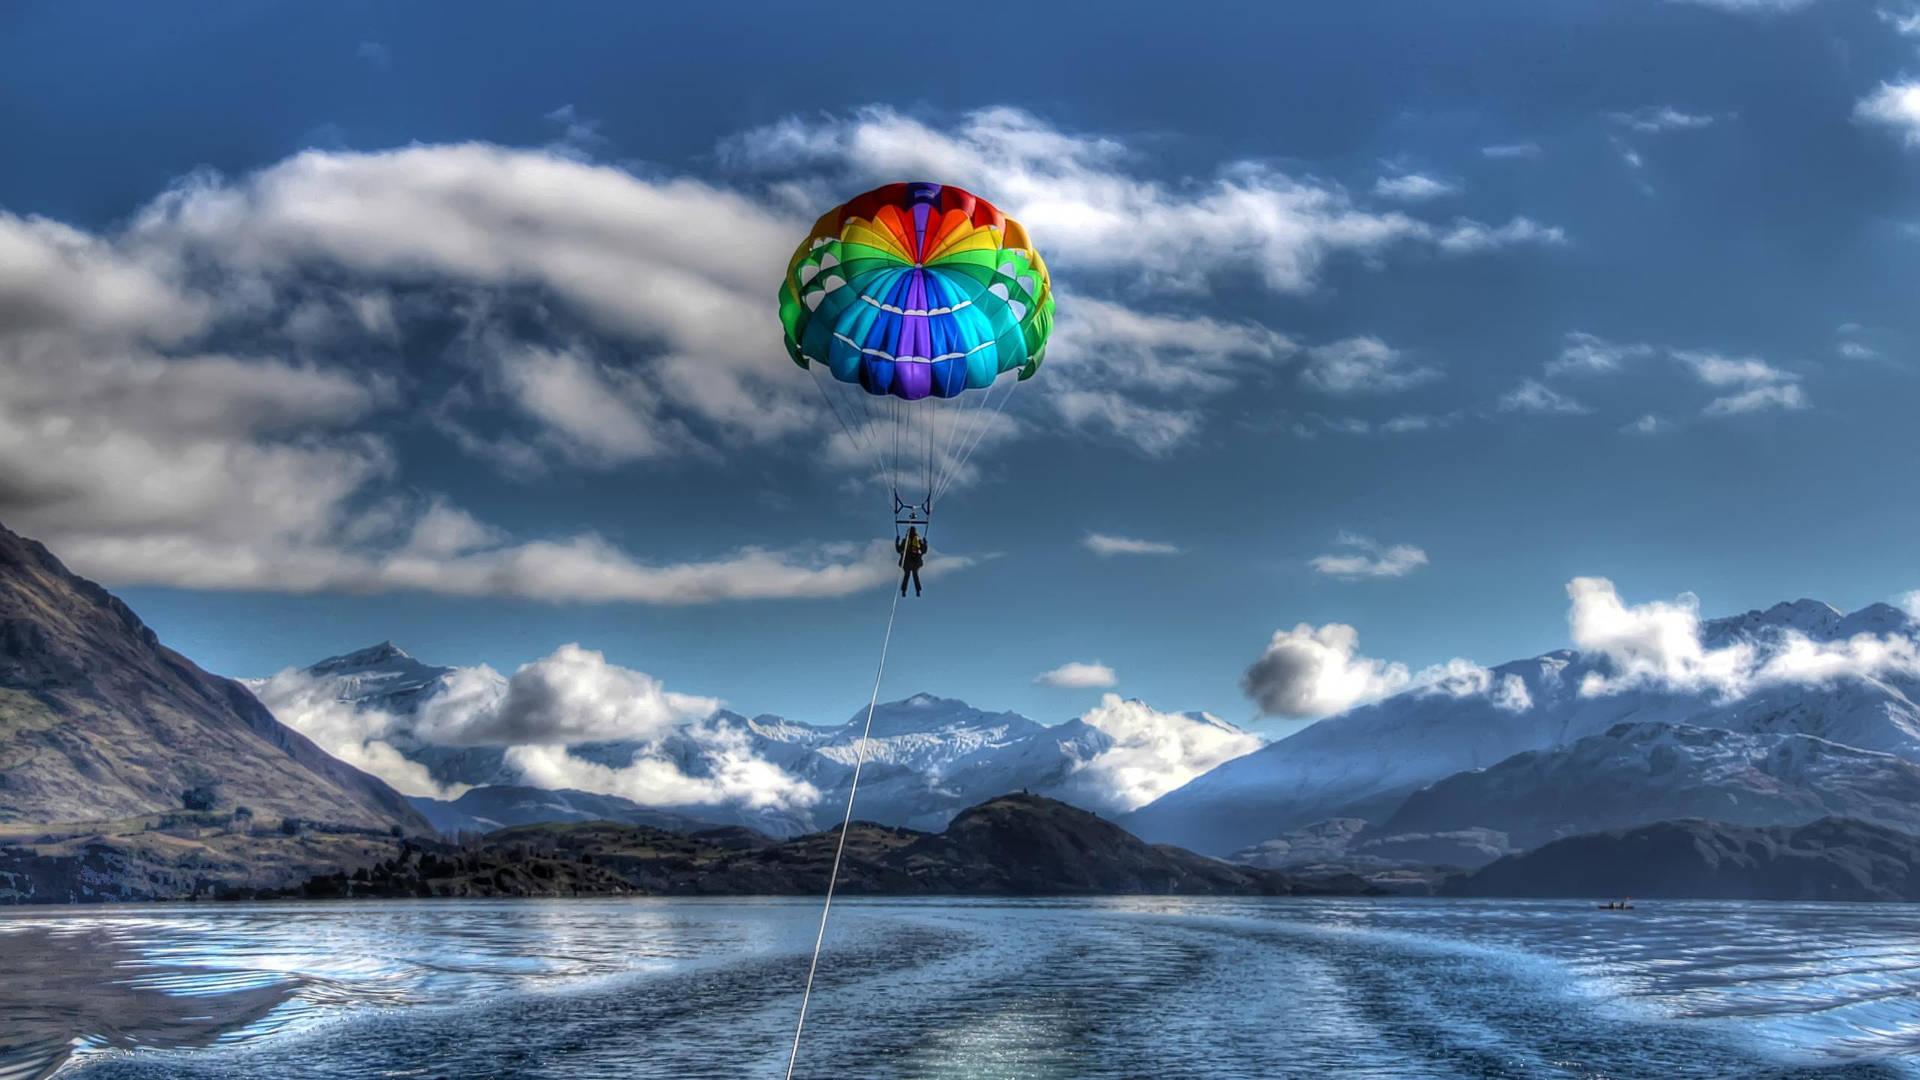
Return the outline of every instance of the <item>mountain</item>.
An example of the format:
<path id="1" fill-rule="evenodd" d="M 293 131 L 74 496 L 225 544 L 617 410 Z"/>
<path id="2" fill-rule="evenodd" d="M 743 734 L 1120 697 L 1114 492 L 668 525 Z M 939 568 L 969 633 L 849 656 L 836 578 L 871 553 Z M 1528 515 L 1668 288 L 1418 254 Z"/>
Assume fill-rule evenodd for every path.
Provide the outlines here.
<path id="1" fill-rule="evenodd" d="M 844 894 L 1055 895 L 1121 894 L 1286 895 L 1369 891 L 1355 878 L 1310 881 L 1211 860 L 1177 848 L 1149 845 L 1092 813 L 1043 797 L 1011 795 L 964 809 L 938 835 L 859 821 L 849 831 L 838 891 Z M 435 896 L 564 895 L 610 891 L 665 895 L 819 895 L 825 888 L 838 836 L 835 829 L 780 841 L 731 829 L 680 835 L 636 825 L 593 823 L 532 825 L 503 830 L 461 848 L 414 846 L 397 859 L 375 866 L 365 881 L 341 874 L 314 880 L 300 893 L 312 896 Z"/>
<path id="2" fill-rule="evenodd" d="M 1838 670 L 1820 681 L 1775 681 L 1728 702 L 1710 685 L 1689 691 L 1646 686 L 1612 693 L 1582 693 L 1589 680 L 1615 675 L 1606 657 L 1563 650 L 1493 668 L 1484 678 L 1463 684 L 1448 679 L 1339 714 L 1206 773 L 1122 819 L 1138 835 L 1216 853 L 1230 852 L 1328 818 L 1349 817 L 1384 823 L 1418 790 L 1455 774 L 1487 769 L 1523 752 L 1557 750 L 1626 725 L 1661 724 L 1753 734 L 1809 735 L 1838 744 L 1920 763 L 1920 675 L 1891 671 L 1868 678 Z M 1701 640 L 1710 649 L 1744 643 L 1762 657 L 1786 657 L 1793 642 L 1837 643 L 1865 634 L 1915 639 L 1920 629 L 1903 611 L 1878 604 L 1847 615 L 1819 602 L 1802 600 L 1703 624 Z"/>
<path id="3" fill-rule="evenodd" d="M 279 722 L 240 683 L 210 675 L 163 645 L 126 605 L 95 584 L 70 573 L 45 547 L 0 527 L 0 822 L 45 824 L 106 821 L 173 812 L 236 814 L 243 806 L 251 819 L 293 819 L 368 830 L 429 831 L 426 821 L 388 785 L 336 760 Z"/>
<path id="4" fill-rule="evenodd" d="M 1742 825 L 1799 824 L 1830 816 L 1851 818 L 1920 835 L 1920 766 L 1891 754 L 1848 747 L 1813 735 L 1777 732 L 1755 733 L 1654 722 L 1622 725 L 1560 748 L 1520 753 L 1487 769 L 1455 774 L 1411 795 L 1377 830 L 1381 834 L 1487 828 L 1505 832 L 1516 849 L 1529 848 L 1562 836 L 1635 826 L 1668 819 L 1702 818 Z"/>
<path id="5" fill-rule="evenodd" d="M 485 833 L 512 826 L 549 822 L 584 821 L 612 821 L 674 831 L 690 832 L 717 827 L 712 821 L 650 809 L 620 797 L 573 790 L 551 790 L 517 785 L 491 785 L 471 789 L 452 801 L 416 796 L 408 800 L 440 832 L 450 834 L 462 832 Z"/>
<path id="6" fill-rule="evenodd" d="M 1671 821 L 1556 840 L 1536 850 L 1503 858 L 1468 876 L 1453 879 L 1444 890 L 1450 895 L 1479 896 L 1614 898 L 1621 897 L 1852 901 L 1920 901 L 1920 838 L 1880 826 L 1838 818 L 1826 818 L 1801 826 L 1753 827 L 1698 820 Z"/>
<path id="7" fill-rule="evenodd" d="M 1076 770 L 1114 744 L 1110 736 L 1076 719 L 1050 728 L 1014 712 L 988 712 L 959 700 L 924 693 L 876 706 L 860 790 L 860 814 L 870 820 L 921 829 L 940 829 L 961 809 L 1007 791 L 1030 790 L 1080 800 Z M 739 825 L 778 835 L 799 835 L 834 822 L 844 806 L 865 715 L 864 708 L 839 725 L 810 725 L 767 714 L 751 717 L 723 709 L 699 725 L 653 741 L 616 740 L 573 744 L 568 754 L 587 763 L 621 770 L 642 756 L 670 763 L 679 773 L 699 780 L 714 776 L 714 745 L 734 745 L 814 787 L 821 797 L 811 808 L 755 808 L 728 802 L 684 803 L 622 801 L 615 819 L 631 821 L 639 808 L 720 824 Z M 401 755 L 425 768 L 434 782 L 449 787 L 506 790 L 448 800 L 413 800 L 429 817 L 464 829 L 492 821 L 515 824 L 551 805 L 553 822 L 578 819 L 558 804 L 524 796 L 530 789 L 503 746 L 452 746 L 428 742 L 412 730 L 423 706 L 444 689 L 458 669 L 424 664 L 387 641 L 378 645 L 319 661 L 300 672 L 322 697 L 392 716 L 392 731 L 385 738 Z M 486 811 L 471 815 L 460 803 L 509 814 L 503 818 Z M 272 680 L 255 680 L 253 685 L 270 696 Z"/>

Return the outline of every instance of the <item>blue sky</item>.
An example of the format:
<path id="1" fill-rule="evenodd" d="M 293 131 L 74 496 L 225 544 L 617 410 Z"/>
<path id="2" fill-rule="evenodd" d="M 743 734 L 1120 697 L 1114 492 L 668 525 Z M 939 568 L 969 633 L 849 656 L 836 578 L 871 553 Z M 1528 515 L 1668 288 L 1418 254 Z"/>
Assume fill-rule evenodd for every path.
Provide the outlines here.
<path id="1" fill-rule="evenodd" d="M 1850 609 L 1920 587 L 1911 554 L 1920 514 L 1901 477 L 1920 449 L 1912 341 L 1920 327 L 1920 24 L 1905 7 L 1846 3 L 1524 2 L 1457 14 L 1414 4 L 977 6 L 971 26 L 876 30 L 862 9 L 459 5 L 10 6 L 0 17 L 0 334 L 1 519 L 115 588 L 172 644 L 214 671 L 255 676 L 389 637 L 425 660 L 511 669 L 574 641 L 683 692 L 814 721 L 842 719 L 866 692 L 888 594 L 865 544 L 890 530 L 881 497 L 852 487 L 812 390 L 782 354 L 772 298 L 787 252 L 819 209 L 885 179 L 966 183 L 1029 224 L 1061 291 L 1055 352 L 941 512 L 935 554 L 965 558 L 905 609 L 886 683 L 1061 720 L 1093 705 L 1101 688 L 1037 686 L 1037 675 L 1071 662 L 1109 666 L 1121 694 L 1252 721 L 1239 681 L 1277 631 L 1342 624 L 1358 632 L 1342 656 L 1424 667 L 1461 656 L 1489 664 L 1564 644 L 1569 579 L 1601 574 L 1634 599 L 1697 593 L 1710 614 L 1808 594 Z M 1088 534 L 1153 541 L 1174 554 L 1099 554 Z"/>

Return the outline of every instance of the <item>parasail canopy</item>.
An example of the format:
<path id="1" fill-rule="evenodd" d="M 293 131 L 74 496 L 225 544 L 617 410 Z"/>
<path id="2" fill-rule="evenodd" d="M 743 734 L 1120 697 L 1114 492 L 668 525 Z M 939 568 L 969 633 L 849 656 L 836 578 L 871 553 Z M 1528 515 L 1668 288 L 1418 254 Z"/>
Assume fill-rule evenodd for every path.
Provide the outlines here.
<path id="1" fill-rule="evenodd" d="M 955 186 L 921 182 L 890 184 L 862 194 L 823 214 L 793 255 L 778 295 L 787 351 L 795 362 L 814 376 L 855 452 L 866 455 L 880 481 L 892 488 L 896 509 L 918 510 L 922 518 L 956 477 L 1016 385 L 1039 370 L 1053 325 L 1054 302 L 1047 268 L 1023 227 L 985 200 Z"/>

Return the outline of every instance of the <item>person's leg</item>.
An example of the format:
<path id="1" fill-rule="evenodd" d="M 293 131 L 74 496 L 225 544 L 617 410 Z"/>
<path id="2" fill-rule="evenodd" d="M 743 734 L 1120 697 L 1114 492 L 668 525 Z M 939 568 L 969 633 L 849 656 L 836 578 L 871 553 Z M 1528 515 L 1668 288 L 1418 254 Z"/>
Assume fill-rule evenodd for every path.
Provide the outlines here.
<path id="1" fill-rule="evenodd" d="M 921 595 L 921 585 L 919 575 L 919 569 L 915 568 L 912 572 L 915 594 L 917 596 Z"/>
<path id="2" fill-rule="evenodd" d="M 908 581 L 913 571 L 903 570 L 902 580 L 900 586 L 900 595 L 904 596 L 906 592 Z"/>

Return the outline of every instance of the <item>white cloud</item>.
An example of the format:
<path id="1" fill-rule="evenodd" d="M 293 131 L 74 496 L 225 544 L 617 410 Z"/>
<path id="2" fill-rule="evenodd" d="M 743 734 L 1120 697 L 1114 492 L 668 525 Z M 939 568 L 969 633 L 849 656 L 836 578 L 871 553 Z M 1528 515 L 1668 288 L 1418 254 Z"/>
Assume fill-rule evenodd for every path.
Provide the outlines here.
<path id="1" fill-rule="evenodd" d="M 813 122 L 792 120 L 748 133 L 728 144 L 730 160 L 751 167 L 775 167 L 785 174 L 810 161 L 835 172 L 838 187 L 914 174 L 940 176 L 986 195 L 1044 239 L 1049 256 L 1064 264 L 1138 275 L 1157 289 L 1202 288 L 1213 274 L 1230 270 L 1252 271 L 1271 289 L 1296 293 L 1313 288 L 1326 261 L 1337 256 L 1375 256 L 1401 243 L 1432 242 L 1454 251 L 1538 241 L 1529 229 L 1464 222 L 1443 228 L 1399 212 L 1375 213 L 1359 209 L 1342 190 L 1249 161 L 1228 163 L 1211 176 L 1168 184 L 1134 172 L 1135 159 L 1122 141 L 1108 136 L 1066 133 L 1023 111 L 1004 107 L 975 110 L 952 124 L 932 126 L 883 107 L 871 107 L 849 117 Z M 1464 226 L 1479 230 L 1486 243 L 1461 247 L 1442 239 Z"/>
<path id="2" fill-rule="evenodd" d="M 1351 533 L 1342 533 L 1335 542 L 1342 551 L 1316 556 L 1310 561 L 1315 570 L 1322 574 L 1350 580 L 1365 578 L 1402 578 L 1428 563 L 1428 557 L 1421 548 L 1405 544 L 1384 546 L 1369 538 Z"/>
<path id="3" fill-rule="evenodd" d="M 1072 428 L 1101 431 L 1128 442 L 1145 454 L 1159 456 L 1170 453 L 1199 429 L 1201 417 L 1197 410 L 1143 404 L 1113 390 L 1066 390 L 1054 392 L 1051 399 L 1061 418 Z"/>
<path id="4" fill-rule="evenodd" d="M 1715 399 L 1703 409 L 1703 416 L 1730 416 L 1775 409 L 1784 410 L 1797 410 L 1807 408 L 1809 403 L 1798 384 L 1754 386 L 1742 391 Z"/>
<path id="5" fill-rule="evenodd" d="M 1864 360 L 1877 359 L 1880 355 L 1877 350 L 1863 343 L 1855 341 L 1843 341 L 1837 345 L 1837 351 L 1843 358 L 1853 360 Z"/>
<path id="6" fill-rule="evenodd" d="M 1883 125 L 1895 129 L 1909 146 L 1920 146 L 1920 80 L 1894 83 L 1885 83 L 1855 104 L 1854 115 L 1857 120 Z"/>
<path id="7" fill-rule="evenodd" d="M 1138 539 L 1090 532 L 1083 539 L 1083 545 L 1098 555 L 1105 557 L 1116 555 L 1173 555 L 1182 552 L 1179 547 L 1171 543 Z"/>
<path id="8" fill-rule="evenodd" d="M 1459 418 L 1458 412 L 1445 414 L 1403 414 L 1390 418 L 1381 425 L 1382 430 L 1394 434 L 1402 434 L 1448 427 Z"/>
<path id="9" fill-rule="evenodd" d="M 616 767 L 574 756 L 562 745 L 521 745 L 508 749 L 505 760 L 529 785 L 545 788 L 567 788 L 623 797 L 650 806 L 696 808 L 703 805 L 735 804 L 758 810 L 800 810 L 814 805 L 821 793 L 810 783 L 755 755 L 743 735 L 732 729 L 715 728 L 706 747 L 706 775 L 688 774 L 675 760 L 642 752 L 627 765 Z"/>
<path id="10" fill-rule="evenodd" d="M 673 693 L 650 675 L 607 663 L 602 653 L 568 643 L 544 658 L 525 664 L 504 680 L 489 668 L 460 669 L 447 679 L 447 690 L 422 704 L 413 733 L 430 744 L 459 746 L 537 744 L 567 744 L 592 741 L 658 740 L 690 721 L 707 717 L 721 706 L 717 699 Z"/>
<path id="11" fill-rule="evenodd" d="M 1373 189 L 1376 196 L 1411 202 L 1420 202 L 1456 193 L 1461 189 L 1456 185 L 1417 173 L 1407 173 L 1389 177 L 1383 176 L 1377 179 Z"/>
<path id="12" fill-rule="evenodd" d="M 672 692 L 650 675 L 608 663 L 601 653 L 568 644 L 504 677 L 486 666 L 454 669 L 413 713 L 396 714 L 342 700 L 339 683 L 292 669 L 248 684 L 275 716 L 335 756 L 375 775 L 407 794 L 456 799 L 466 786 L 436 784 L 424 766 L 403 757 L 398 745 L 503 746 L 505 767 L 521 782 L 544 788 L 570 788 L 626 797 L 654 807 L 732 804 L 757 809 L 797 809 L 812 805 L 820 795 L 812 785 L 757 755 L 740 727 L 710 717 L 720 704 L 715 699 Z M 626 765 L 576 757 L 568 745 L 588 741 L 630 743 L 634 755 Z"/>
<path id="13" fill-rule="evenodd" d="M 1670 429 L 1673 426 L 1671 422 L 1653 414 L 1645 414 L 1637 420 L 1623 426 L 1622 431 L 1627 433 L 1647 435 Z"/>
<path id="14" fill-rule="evenodd" d="M 1571 332 L 1566 335 L 1566 342 L 1559 356 L 1545 364 L 1544 372 L 1549 377 L 1610 374 L 1621 370 L 1625 362 L 1651 355 L 1654 350 L 1650 345 L 1615 343 L 1586 332 Z"/>
<path id="15" fill-rule="evenodd" d="M 1371 336 L 1361 336 L 1315 346 L 1307 350 L 1309 359 L 1301 373 L 1302 382 L 1322 391 L 1335 394 L 1380 393 L 1402 390 L 1440 378 L 1438 368 L 1411 362 L 1404 353 Z"/>
<path id="16" fill-rule="evenodd" d="M 1703 641 L 1696 597 L 1685 593 L 1672 602 L 1655 601 L 1636 605 L 1624 604 L 1611 580 L 1582 577 L 1569 582 L 1569 619 L 1574 646 L 1603 660 L 1604 670 L 1588 672 L 1579 688 L 1583 696 L 1597 696 L 1644 688 L 1734 700 L 1770 686 L 1784 684 L 1821 684 L 1847 678 L 1876 678 L 1895 673 L 1911 678 L 1920 675 L 1920 647 L 1910 636 L 1859 634 L 1841 641 L 1816 641 L 1788 626 L 1761 640 L 1737 640 L 1711 648 Z"/>
<path id="17" fill-rule="evenodd" d="M 1454 658 L 1443 664 L 1424 669 L 1414 677 L 1415 692 L 1424 695 L 1443 695 L 1456 698 L 1485 697 L 1497 708 L 1512 712 L 1522 712 L 1532 708 L 1533 700 L 1524 680 L 1514 673 L 1500 674 L 1466 659 Z"/>
<path id="18" fill-rule="evenodd" d="M 1906 37 L 1920 37 L 1920 7 L 1911 7 L 1904 11 L 1897 11 L 1886 9 L 1879 9 L 1876 14 L 1885 23 L 1892 27 L 1897 34 Z"/>
<path id="19" fill-rule="evenodd" d="M 1413 681 L 1405 664 L 1387 662 L 1358 655 L 1358 632 L 1351 626 L 1334 622 L 1318 628 L 1302 622 L 1290 631 L 1277 631 L 1265 651 L 1245 672 L 1241 687 L 1266 716 L 1307 718 L 1327 716 L 1400 691 Z"/>
<path id="20" fill-rule="evenodd" d="M 1107 688 L 1116 685 L 1117 677 L 1113 668 L 1100 663 L 1070 662 L 1037 676 L 1033 681 L 1037 684 L 1056 688 L 1077 689 Z"/>
<path id="21" fill-rule="evenodd" d="M 1529 378 L 1522 381 L 1517 387 L 1500 398 L 1498 404 L 1499 411 L 1570 415 L 1585 414 L 1592 411 L 1588 406 L 1534 379 Z"/>
<path id="22" fill-rule="evenodd" d="M 1716 122 L 1716 117 L 1709 114 L 1689 113 L 1668 105 L 1644 107 L 1630 112 L 1616 112 L 1609 114 L 1609 118 L 1616 123 L 1637 132 L 1651 134 L 1687 130 L 1696 130 L 1710 126 Z"/>
<path id="23" fill-rule="evenodd" d="M 1817 0 L 1669 0 L 1669 2 L 1716 9 L 1735 14 L 1775 14 L 1793 11 L 1810 5 Z"/>
<path id="24" fill-rule="evenodd" d="M 1481 147 L 1482 155 L 1489 158 L 1500 159 L 1534 158 L 1541 154 L 1541 149 L 1537 144 L 1530 142 L 1519 142 L 1517 143 L 1494 144 Z"/>
<path id="25" fill-rule="evenodd" d="M 1581 687 L 1581 694 L 1592 696 L 1648 684 L 1694 692 L 1727 685 L 1738 673 L 1752 665 L 1752 647 L 1743 643 L 1711 651 L 1701 643 L 1697 596 L 1684 594 L 1672 602 L 1656 601 L 1630 607 L 1622 601 L 1611 580 L 1579 576 L 1568 583 L 1570 636 L 1575 648 L 1605 659 L 1610 673 L 1589 672 Z"/>
<path id="26" fill-rule="evenodd" d="M 1511 219 L 1506 225 L 1493 226 L 1467 219 L 1460 219 L 1436 234 L 1436 242 L 1442 251 L 1451 254 L 1472 254 L 1509 246 L 1530 244 L 1556 246 L 1567 242 L 1561 227 L 1544 225 L 1522 216 Z"/>
<path id="27" fill-rule="evenodd" d="M 1704 351 L 1677 350 L 1672 355 L 1703 384 L 1721 391 L 1731 391 L 1711 401 L 1703 410 L 1703 416 L 1729 416 L 1771 409 L 1794 410 L 1806 408 L 1810 404 L 1797 381 L 1799 376 L 1772 366 L 1763 360 L 1751 357 L 1731 357 Z"/>
<path id="28" fill-rule="evenodd" d="M 1071 428 L 1097 430 L 1154 455 L 1169 452 L 1199 429 L 1194 404 L 1229 392 L 1245 378 L 1275 366 L 1298 350 L 1292 339 L 1257 323 L 1227 321 L 1204 316 L 1145 312 L 1135 306 L 1075 295 L 1062 298 L 1054 345 L 1050 347 L 1042 396 Z"/>
<path id="29" fill-rule="evenodd" d="M 1260 748 L 1262 739 L 1206 714 L 1161 713 L 1140 701 L 1105 693 L 1100 704 L 1079 719 L 1113 739 L 1112 747 L 1088 760 L 1068 778 L 1061 794 L 1083 800 L 1106 812 L 1125 812 L 1143 805 L 1227 761 Z"/>
<path id="30" fill-rule="evenodd" d="M 329 754 L 388 783 L 404 795 L 455 799 L 467 788 L 463 785 L 442 786 L 432 778 L 425 766 L 405 758 L 389 739 L 406 733 L 409 721 L 382 710 L 357 707 L 339 698 L 335 684 L 315 678 L 298 669 L 287 669 L 267 679 L 245 680 L 249 688 L 279 721 L 305 736 Z"/>
<path id="31" fill-rule="evenodd" d="M 1896 599 L 1895 603 L 1910 616 L 1920 620 L 1920 590 L 1915 590 L 1903 594 Z"/>

